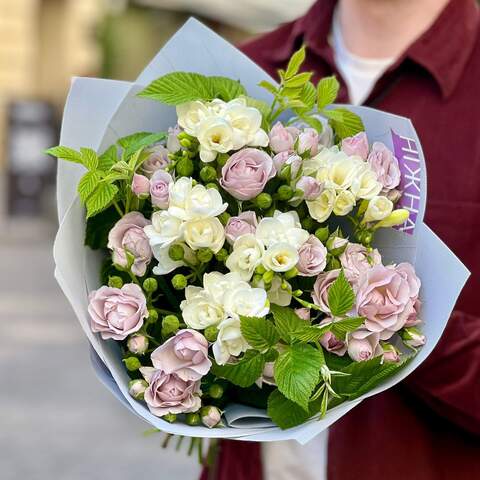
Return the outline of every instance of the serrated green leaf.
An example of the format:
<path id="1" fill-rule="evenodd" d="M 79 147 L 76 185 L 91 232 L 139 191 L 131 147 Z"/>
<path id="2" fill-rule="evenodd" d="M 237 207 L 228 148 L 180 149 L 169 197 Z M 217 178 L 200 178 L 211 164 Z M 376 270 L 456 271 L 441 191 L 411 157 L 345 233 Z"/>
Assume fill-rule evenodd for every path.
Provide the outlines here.
<path id="1" fill-rule="evenodd" d="M 316 98 L 316 91 L 315 87 L 312 82 L 309 81 L 303 86 L 302 91 L 300 95 L 300 98 L 305 104 L 309 110 L 313 108 L 315 106 Z"/>
<path id="2" fill-rule="evenodd" d="M 299 111 L 298 113 L 301 119 L 310 126 L 316 130 L 320 133 L 323 131 L 323 125 L 321 121 L 317 118 L 313 116 L 302 114 L 302 111 Z"/>
<path id="3" fill-rule="evenodd" d="M 340 85 L 338 81 L 335 76 L 329 76 L 321 79 L 317 86 L 317 106 L 319 110 L 323 110 L 327 106 L 334 102 L 337 97 Z"/>
<path id="4" fill-rule="evenodd" d="M 167 136 L 167 132 L 160 132 L 156 133 L 153 133 L 146 136 L 134 143 L 128 146 L 125 150 L 125 157 L 127 158 L 134 153 L 139 150 L 144 149 L 164 140 Z"/>
<path id="5" fill-rule="evenodd" d="M 227 102 L 234 99 L 247 94 L 247 93 L 243 85 L 238 81 L 231 79 L 227 77 L 216 76 L 209 77 L 211 93 L 211 98 L 219 98 Z"/>
<path id="6" fill-rule="evenodd" d="M 45 152 L 47 154 L 58 158 L 76 163 L 83 164 L 82 155 L 77 151 L 68 147 L 61 146 L 58 146 L 47 149 Z"/>
<path id="7" fill-rule="evenodd" d="M 339 317 L 345 315 L 353 306 L 355 299 L 355 295 L 351 286 L 345 276 L 343 270 L 342 270 L 337 278 L 330 287 L 328 293 L 328 305 L 333 316 Z"/>
<path id="8" fill-rule="evenodd" d="M 238 363 L 233 364 L 219 365 L 215 363 L 212 366 L 211 371 L 216 377 L 224 378 L 234 384 L 244 388 L 248 387 L 254 384 L 257 379 L 261 376 L 265 363 L 265 358 L 263 354 L 253 350 L 248 350 L 243 357 Z"/>
<path id="9" fill-rule="evenodd" d="M 299 328 L 308 324 L 305 320 L 300 319 L 293 310 L 287 307 L 281 307 L 277 305 L 273 304 L 270 307 L 270 311 L 272 312 L 278 332 L 280 336 L 285 342 L 290 343 L 294 340 L 291 334 L 299 329 Z"/>
<path id="10" fill-rule="evenodd" d="M 77 190 L 81 199 L 83 203 L 86 203 L 87 199 L 97 186 L 101 178 L 99 171 L 89 171 L 82 177 L 77 187 Z"/>
<path id="11" fill-rule="evenodd" d="M 82 156 L 82 163 L 90 170 L 96 170 L 99 162 L 97 153 L 92 149 L 91 148 L 81 147 L 80 152 Z"/>
<path id="12" fill-rule="evenodd" d="M 287 87 L 289 88 L 286 87 L 282 89 L 282 96 L 289 99 L 290 100 L 295 100 L 299 99 L 302 92 L 302 88 L 292 87 L 293 88 Z"/>
<path id="13" fill-rule="evenodd" d="M 108 207 L 112 201 L 115 197 L 118 191 L 118 186 L 104 182 L 100 182 L 94 191 L 88 198 L 86 202 L 87 214 L 87 219 L 99 213 Z"/>
<path id="14" fill-rule="evenodd" d="M 275 345 L 279 340 L 279 335 L 273 323 L 265 318 L 251 317 L 246 317 L 240 316 L 241 324 L 241 330 L 242 334 L 251 347 L 262 352 Z"/>
<path id="15" fill-rule="evenodd" d="M 287 80 L 291 78 L 298 73 L 301 66 L 305 60 L 306 54 L 306 50 L 305 46 L 303 46 L 294 53 L 290 59 L 284 76 Z"/>
<path id="16" fill-rule="evenodd" d="M 259 82 L 258 86 L 259 86 L 265 89 L 271 93 L 275 95 L 277 92 L 277 87 L 269 82 L 265 80 L 263 80 Z"/>
<path id="17" fill-rule="evenodd" d="M 310 413 L 295 403 L 286 398 L 277 388 L 269 395 L 268 402 L 267 412 L 269 416 L 276 425 L 282 429 L 287 429 L 302 424 L 310 417 Z"/>
<path id="18" fill-rule="evenodd" d="M 111 145 L 102 155 L 99 156 L 98 161 L 98 169 L 105 171 L 107 171 L 117 162 L 118 158 L 117 152 L 117 148 L 115 145 Z"/>
<path id="19" fill-rule="evenodd" d="M 304 110 L 306 107 L 305 103 L 299 99 L 290 99 L 287 104 L 287 108 L 293 109 L 297 109 Z"/>
<path id="20" fill-rule="evenodd" d="M 121 148 L 126 149 L 136 144 L 141 141 L 145 138 L 153 134 L 152 132 L 137 132 L 130 135 L 121 138 L 117 140 L 117 143 Z"/>
<path id="21" fill-rule="evenodd" d="M 319 372 L 323 362 L 323 355 L 319 350 L 308 344 L 294 344 L 289 346 L 285 352 L 281 353 L 275 362 L 274 371 L 274 378 L 279 389 L 283 395 L 303 408 L 307 411 L 309 399 L 315 387 L 319 381 Z"/>
<path id="22" fill-rule="evenodd" d="M 348 317 L 334 322 L 331 326 L 331 330 L 337 339 L 341 340 L 345 340 L 346 334 L 353 331 L 357 329 L 364 323 L 365 319 L 364 317 Z"/>
<path id="23" fill-rule="evenodd" d="M 329 323 L 321 326 L 315 325 L 304 325 L 302 326 L 291 334 L 292 337 L 300 341 L 308 343 L 311 342 L 316 342 L 326 333 L 331 330 L 333 323 Z"/>
<path id="24" fill-rule="evenodd" d="M 365 130 L 364 124 L 359 116 L 345 108 L 341 107 L 330 110 L 324 110 L 323 113 L 326 117 L 330 119 L 330 124 L 337 136 L 341 139 L 352 136 Z"/>
<path id="25" fill-rule="evenodd" d="M 296 88 L 303 87 L 308 82 L 309 82 L 313 74 L 313 72 L 302 72 L 304 73 L 299 73 L 285 81 L 285 87 L 290 88 Z"/>

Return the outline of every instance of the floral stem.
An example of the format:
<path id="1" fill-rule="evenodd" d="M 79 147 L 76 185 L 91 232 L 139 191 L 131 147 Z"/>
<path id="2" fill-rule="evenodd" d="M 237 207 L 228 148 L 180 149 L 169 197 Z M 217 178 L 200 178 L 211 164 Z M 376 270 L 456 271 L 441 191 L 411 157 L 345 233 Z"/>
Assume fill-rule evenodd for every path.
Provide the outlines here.
<path id="1" fill-rule="evenodd" d="M 120 216 L 121 217 L 125 216 L 124 215 L 118 204 L 114 199 L 112 202 L 112 203 Z"/>

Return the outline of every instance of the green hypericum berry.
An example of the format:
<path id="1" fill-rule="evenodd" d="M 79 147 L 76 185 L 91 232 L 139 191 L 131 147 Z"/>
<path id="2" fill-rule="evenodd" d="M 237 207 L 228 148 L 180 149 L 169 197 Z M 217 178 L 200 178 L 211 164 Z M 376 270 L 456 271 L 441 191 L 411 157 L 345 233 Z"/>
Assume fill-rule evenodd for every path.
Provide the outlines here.
<path id="1" fill-rule="evenodd" d="M 208 263 L 213 257 L 213 253 L 211 249 L 207 248 L 201 248 L 197 250 L 196 255 L 197 259 L 202 263 Z"/>
<path id="2" fill-rule="evenodd" d="M 252 278 L 252 284 L 254 287 L 258 287 L 262 281 L 262 275 L 258 274 L 254 274 L 254 276 Z"/>
<path id="3" fill-rule="evenodd" d="M 286 280 L 293 278 L 298 275 L 298 271 L 297 268 L 294 267 L 286 272 L 285 272 L 284 276 Z"/>
<path id="4" fill-rule="evenodd" d="M 187 149 L 191 147 L 192 143 L 191 142 L 188 138 L 182 138 L 179 142 L 182 147 L 187 148 Z"/>
<path id="5" fill-rule="evenodd" d="M 153 308 L 148 310 L 148 323 L 152 323 L 157 321 L 158 319 L 158 312 Z"/>
<path id="6" fill-rule="evenodd" d="M 314 228 L 315 224 L 315 221 L 310 217 L 308 216 L 301 220 L 301 222 L 302 228 L 306 230 L 310 231 Z"/>
<path id="7" fill-rule="evenodd" d="M 164 420 L 170 423 L 174 423 L 177 419 L 177 415 L 170 413 L 167 414 L 161 417 Z"/>
<path id="8" fill-rule="evenodd" d="M 219 190 L 219 188 L 218 184 L 211 182 L 212 183 L 208 183 L 204 186 L 208 189 L 212 189 Z"/>
<path id="9" fill-rule="evenodd" d="M 128 357 L 123 360 L 127 369 L 127 370 L 132 371 L 132 372 L 137 370 L 142 366 L 140 360 L 136 357 L 131 356 L 133 357 Z"/>
<path id="10" fill-rule="evenodd" d="M 263 210 L 267 209 L 271 206 L 272 202 L 272 197 L 267 193 L 262 193 L 255 197 L 254 202 L 257 207 Z"/>
<path id="11" fill-rule="evenodd" d="M 208 394 L 211 398 L 218 399 L 222 397 L 224 392 L 224 388 L 219 384 L 214 383 L 209 387 Z"/>
<path id="12" fill-rule="evenodd" d="M 171 260 L 175 261 L 179 261 L 183 260 L 184 256 L 184 250 L 182 246 L 178 244 L 174 244 L 169 247 L 168 253 Z"/>
<path id="13" fill-rule="evenodd" d="M 110 276 L 108 280 L 108 283 L 109 287 L 116 288 L 122 288 L 123 285 L 123 281 L 121 277 L 117 276 Z"/>
<path id="14" fill-rule="evenodd" d="M 218 166 L 222 167 L 225 165 L 229 158 L 229 155 L 224 153 L 221 153 L 217 155 L 216 161 Z"/>
<path id="15" fill-rule="evenodd" d="M 228 212 L 224 212 L 218 216 L 219 219 L 222 224 L 223 225 L 225 226 L 228 222 L 231 216 L 230 215 Z"/>
<path id="16" fill-rule="evenodd" d="M 332 256 L 329 260 L 327 264 L 327 270 L 333 270 L 341 268 L 341 264 L 337 257 L 336 258 Z"/>
<path id="17" fill-rule="evenodd" d="M 256 267 L 255 272 L 256 274 L 263 275 L 266 271 L 265 267 L 261 264 Z"/>
<path id="18" fill-rule="evenodd" d="M 208 326 L 204 331 L 204 335 L 207 340 L 207 341 L 212 342 L 212 343 L 216 341 L 218 334 L 218 328 L 215 326 Z"/>
<path id="19" fill-rule="evenodd" d="M 215 254 L 215 258 L 220 262 L 225 262 L 229 255 L 227 250 L 223 248 L 222 248 Z"/>
<path id="20" fill-rule="evenodd" d="M 189 158 L 182 158 L 177 162 L 176 167 L 176 171 L 179 176 L 187 176 L 187 177 L 192 175 L 194 170 L 194 165 L 191 159 Z"/>
<path id="21" fill-rule="evenodd" d="M 155 292 L 158 288 L 158 283 L 156 279 L 151 277 L 146 279 L 145 279 L 143 283 L 143 288 L 147 293 L 151 293 Z"/>
<path id="22" fill-rule="evenodd" d="M 262 277 L 263 281 L 268 284 L 271 283 L 275 275 L 273 271 L 269 270 L 264 273 Z"/>
<path id="23" fill-rule="evenodd" d="M 185 289 L 188 283 L 186 278 L 185 275 L 181 274 L 175 274 L 171 281 L 173 287 L 177 290 L 181 290 Z"/>
<path id="24" fill-rule="evenodd" d="M 212 182 L 216 180 L 217 178 L 217 173 L 215 169 L 211 166 L 208 165 L 203 167 L 200 171 L 200 178 L 205 182 Z"/>
<path id="25" fill-rule="evenodd" d="M 168 315 L 163 318 L 162 323 L 162 329 L 167 335 L 175 332 L 179 329 L 180 325 L 179 319 L 174 315 Z"/>
<path id="26" fill-rule="evenodd" d="M 329 235 L 329 227 L 327 226 L 325 227 L 320 227 L 315 231 L 315 235 L 320 241 L 324 243 L 328 239 Z"/>
<path id="27" fill-rule="evenodd" d="M 191 426 L 195 426 L 200 425 L 201 421 L 201 418 L 199 414 L 197 413 L 187 413 L 185 417 L 186 424 Z"/>
<path id="28" fill-rule="evenodd" d="M 282 185 L 278 188 L 277 193 L 278 199 L 283 201 L 287 201 L 291 199 L 294 195 L 294 191 L 293 190 L 290 186 L 286 185 Z"/>

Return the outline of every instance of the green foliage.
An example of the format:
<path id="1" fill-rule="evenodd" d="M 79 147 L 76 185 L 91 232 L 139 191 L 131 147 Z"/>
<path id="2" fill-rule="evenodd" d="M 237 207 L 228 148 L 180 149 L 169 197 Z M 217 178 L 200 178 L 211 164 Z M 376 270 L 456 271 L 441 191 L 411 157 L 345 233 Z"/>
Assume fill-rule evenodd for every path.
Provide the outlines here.
<path id="1" fill-rule="evenodd" d="M 326 333 L 331 330 L 332 324 L 330 323 L 322 326 L 316 325 L 302 325 L 296 330 L 291 334 L 293 338 L 299 341 L 308 343 L 311 342 L 316 342 Z"/>
<path id="2" fill-rule="evenodd" d="M 250 317 L 245 317 L 241 316 L 241 330 L 242 334 L 251 347 L 259 351 L 263 352 L 272 347 L 278 342 L 280 338 L 276 328 L 272 322 L 264 318 Z"/>
<path id="3" fill-rule="evenodd" d="M 96 171 L 89 171 L 82 177 L 78 185 L 77 189 L 80 197 L 83 203 L 86 203 L 87 199 L 93 192 L 96 188 L 101 178 L 100 174 Z"/>
<path id="4" fill-rule="evenodd" d="M 239 362 L 233 364 L 219 365 L 215 363 L 212 365 L 211 372 L 218 377 L 223 378 L 240 387 L 250 387 L 261 376 L 265 363 L 265 358 L 263 354 L 253 350 L 248 350 Z"/>
<path id="5" fill-rule="evenodd" d="M 308 323 L 304 320 L 300 319 L 291 308 L 277 306 L 279 305 L 272 304 L 270 308 L 273 315 L 276 327 L 281 339 L 288 343 L 293 342 L 295 338 L 292 334 L 298 330 L 303 326 Z"/>
<path id="6" fill-rule="evenodd" d="M 319 381 L 319 372 L 324 360 L 322 352 L 310 345 L 306 344 L 292 344 L 278 358 L 275 363 L 274 372 L 275 380 L 280 391 L 285 397 L 299 405 L 307 411 L 309 399 L 315 387 Z"/>
<path id="7" fill-rule="evenodd" d="M 277 425 L 282 429 L 287 429 L 304 423 L 310 416 L 310 412 L 307 411 L 294 402 L 285 397 L 277 388 L 269 395 L 268 402 L 267 413 L 276 425 Z"/>
<path id="8" fill-rule="evenodd" d="M 331 324 L 331 330 L 337 339 L 341 340 L 345 340 L 346 334 L 353 331 L 357 329 L 364 323 L 365 319 L 364 317 L 346 317 L 346 318 L 336 321 Z"/>
<path id="9" fill-rule="evenodd" d="M 97 188 L 93 191 L 86 201 L 87 215 L 87 219 L 101 212 L 111 204 L 115 197 L 118 191 L 118 187 L 116 185 L 102 182 L 98 184 Z"/>
<path id="10" fill-rule="evenodd" d="M 98 157 L 98 169 L 104 171 L 110 170 L 113 165 L 118 161 L 118 157 L 117 146 L 113 145 L 106 149 L 104 153 Z"/>
<path id="11" fill-rule="evenodd" d="M 317 106 L 319 110 L 323 110 L 325 107 L 334 102 L 337 97 L 339 89 L 339 83 L 335 76 L 331 76 L 322 78 L 318 83 L 317 88 Z"/>
<path id="12" fill-rule="evenodd" d="M 58 146 L 56 147 L 52 147 L 45 151 L 46 154 L 65 160 L 75 163 L 83 164 L 83 159 L 82 155 L 78 152 L 68 147 L 62 146 Z"/>
<path id="13" fill-rule="evenodd" d="M 343 270 L 342 270 L 337 278 L 330 287 L 328 293 L 328 304 L 332 315 L 337 317 L 345 315 L 353 306 L 355 299 L 355 295 L 351 286 L 345 276 Z"/>
<path id="14" fill-rule="evenodd" d="M 300 49 L 293 54 L 289 61 L 286 71 L 284 75 L 285 79 L 290 79 L 295 76 L 298 72 L 305 59 L 306 53 L 306 49 L 304 45 Z"/>
<path id="15" fill-rule="evenodd" d="M 149 132 L 138 132 L 131 135 L 119 139 L 117 143 L 124 149 L 124 157 L 128 158 L 136 152 L 159 142 L 165 139 L 168 133 L 164 132 L 159 132 L 155 133 Z"/>
<path id="16" fill-rule="evenodd" d="M 354 135 L 365 130 L 364 124 L 360 117 L 346 108 L 341 107 L 329 110 L 324 110 L 323 113 L 329 120 L 330 124 L 337 136 L 341 139 Z"/>
<path id="17" fill-rule="evenodd" d="M 82 158 L 82 162 L 87 169 L 93 171 L 97 169 L 99 163 L 97 154 L 93 149 L 89 148 L 82 147 L 81 146 L 80 151 Z"/>

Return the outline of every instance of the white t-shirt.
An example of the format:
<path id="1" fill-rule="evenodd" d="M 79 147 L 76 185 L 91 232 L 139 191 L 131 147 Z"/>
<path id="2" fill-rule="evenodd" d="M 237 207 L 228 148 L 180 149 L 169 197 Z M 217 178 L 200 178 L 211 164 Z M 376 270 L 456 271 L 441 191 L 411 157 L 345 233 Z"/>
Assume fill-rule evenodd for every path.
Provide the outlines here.
<path id="1" fill-rule="evenodd" d="M 328 430 L 325 430 L 304 446 L 295 441 L 264 443 L 262 447 L 262 461 L 265 480 L 327 480 Z M 382 75 L 394 62 L 395 58 L 372 59 L 359 57 L 346 49 L 343 39 L 337 11 L 333 18 L 332 32 L 330 40 L 334 53 L 335 62 L 339 71 L 347 85 L 351 103 L 357 105 L 362 104 L 367 98 L 378 80 Z"/>

